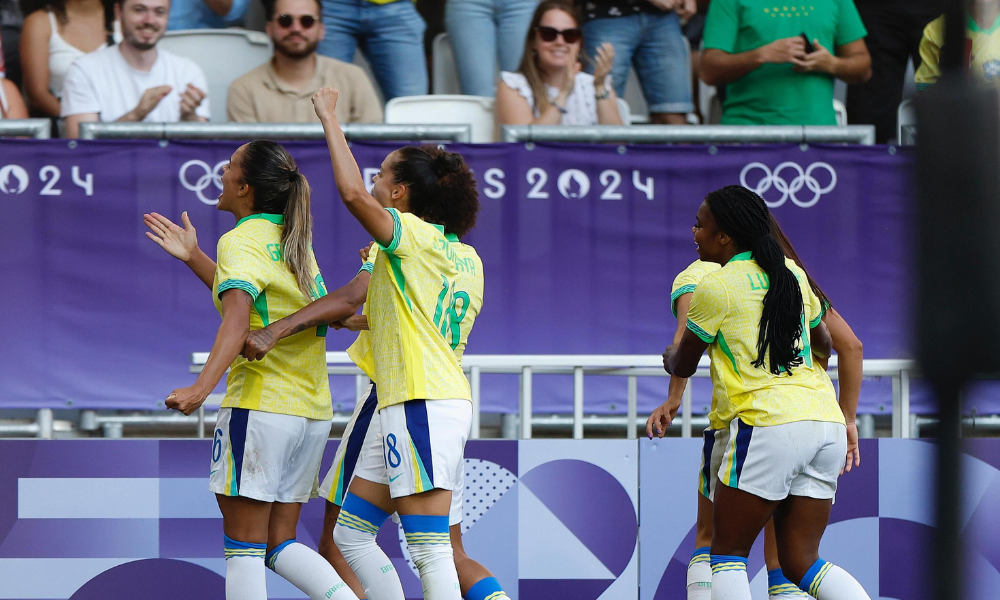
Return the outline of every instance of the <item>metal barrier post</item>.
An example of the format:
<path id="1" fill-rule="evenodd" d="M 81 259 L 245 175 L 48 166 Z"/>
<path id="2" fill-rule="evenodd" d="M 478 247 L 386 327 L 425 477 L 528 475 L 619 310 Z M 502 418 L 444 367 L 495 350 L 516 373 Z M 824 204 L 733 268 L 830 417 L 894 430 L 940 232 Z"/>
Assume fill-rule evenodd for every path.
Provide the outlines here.
<path id="1" fill-rule="evenodd" d="M 900 371 L 900 404 L 899 408 L 900 418 L 900 437 L 907 439 L 911 437 L 910 391 L 910 379 L 909 372 L 904 369 Z"/>
<path id="2" fill-rule="evenodd" d="M 573 432 L 573 439 L 583 439 L 583 434 L 584 384 L 584 372 L 582 367 L 574 367 L 574 387 Z"/>
<path id="3" fill-rule="evenodd" d="M 627 381 L 627 439 L 637 439 L 637 376 L 628 376 Z"/>
<path id="4" fill-rule="evenodd" d="M 481 369 L 477 366 L 472 366 L 470 372 L 470 383 L 473 411 L 472 416 L 471 439 L 480 439 L 480 405 L 481 401 L 480 392 L 481 394 L 480 379 Z"/>
<path id="5" fill-rule="evenodd" d="M 531 439 L 532 430 L 532 367 L 526 366 L 521 369 L 521 382 L 520 405 L 519 409 L 520 417 L 520 439 Z"/>
<path id="6" fill-rule="evenodd" d="M 38 427 L 37 437 L 41 439 L 53 439 L 54 423 L 54 414 L 52 409 L 45 408 L 38 410 L 36 420 Z"/>
<path id="7" fill-rule="evenodd" d="M 856 420 L 859 434 L 859 438 L 869 439 L 870 438 L 875 438 L 875 420 L 873 415 L 869 414 L 862 414 L 857 416 Z"/>
<path id="8" fill-rule="evenodd" d="M 366 387 L 367 377 L 360 374 L 355 376 L 355 403 L 363 402 Z"/>
<path id="9" fill-rule="evenodd" d="M 898 438 L 902 437 L 902 406 L 900 373 L 892 375 L 892 438 Z"/>
<path id="10" fill-rule="evenodd" d="M 197 437 L 202 440 L 205 436 L 205 412 L 204 405 L 199 407 L 197 417 L 198 417 L 197 432 Z"/>
<path id="11" fill-rule="evenodd" d="M 687 438 L 692 437 L 692 395 L 691 382 L 689 381 L 682 395 L 682 421 L 681 425 L 682 433 L 682 437 Z"/>
<path id="12" fill-rule="evenodd" d="M 0 137 L 31 137 L 35 139 L 50 139 L 51 135 L 51 123 L 49 119 L 41 118 L 34 119 L 0 120 Z"/>

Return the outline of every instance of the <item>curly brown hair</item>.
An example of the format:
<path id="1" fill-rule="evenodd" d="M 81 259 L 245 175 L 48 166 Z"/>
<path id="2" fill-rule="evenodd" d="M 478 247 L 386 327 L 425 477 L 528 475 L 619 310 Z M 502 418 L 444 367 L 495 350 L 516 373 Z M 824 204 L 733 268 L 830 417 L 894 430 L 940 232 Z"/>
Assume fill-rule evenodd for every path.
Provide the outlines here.
<path id="1" fill-rule="evenodd" d="M 410 212 L 428 222 L 443 225 L 445 232 L 462 237 L 475 226 L 479 207 L 477 184 L 474 175 L 460 154 L 431 145 L 403 147 L 396 152 L 396 161 L 393 167 L 393 181 L 398 184 L 406 184 L 409 188 Z"/>

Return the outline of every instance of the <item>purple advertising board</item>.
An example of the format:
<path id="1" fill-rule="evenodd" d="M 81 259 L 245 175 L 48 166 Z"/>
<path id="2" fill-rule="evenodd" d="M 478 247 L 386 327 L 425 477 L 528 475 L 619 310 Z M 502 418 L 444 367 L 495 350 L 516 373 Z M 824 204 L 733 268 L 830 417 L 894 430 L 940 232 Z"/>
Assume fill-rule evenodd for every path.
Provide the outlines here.
<path id="1" fill-rule="evenodd" d="M 481 208 L 477 226 L 467 237 L 484 260 L 486 286 L 484 307 L 468 346 L 469 354 L 660 354 L 676 328 L 668 306 L 672 278 L 696 257 L 691 231 L 695 213 L 707 191 L 737 183 L 760 191 L 790 236 L 803 260 L 865 344 L 866 358 L 908 357 L 910 221 L 913 207 L 907 187 L 910 153 L 890 147 L 769 145 L 765 146 L 643 146 L 528 144 L 450 145 L 465 156 L 478 176 Z M 218 237 L 235 224 L 231 215 L 216 211 L 220 170 L 238 144 L 223 142 L 93 141 L 0 141 L 0 273 L 6 289 L 0 323 L 6 360 L 0 362 L 0 406 L 24 408 L 156 408 L 171 389 L 190 384 L 189 353 L 209 350 L 220 322 L 207 289 L 181 264 L 144 237 L 143 213 L 157 211 L 176 220 L 187 210 L 198 232 L 201 245 L 211 257 Z M 315 251 L 329 288 L 347 282 L 358 269 L 358 250 L 369 238 L 339 202 L 326 149 L 321 143 L 289 143 L 288 147 L 312 186 Z M 483 411 L 516 412 L 516 376 L 488 375 L 483 378 Z M 587 383 L 587 412 L 624 412 L 625 381 Z M 554 378 L 539 378 L 534 403 L 538 412 L 566 412 L 572 408 L 572 389 Z M 397 143 L 355 143 L 351 146 L 367 179 Z M 883 412 L 888 404 L 889 381 L 868 381 L 863 390 L 861 412 Z M 639 411 L 648 411 L 664 399 L 666 381 L 639 384 Z M 335 406 L 348 411 L 355 401 L 353 384 L 333 387 Z M 348 332 L 329 332 L 328 350 L 343 350 L 354 339 Z M 926 412 L 930 405 L 918 394 L 912 398 L 913 411 Z M 998 401 L 984 400 L 979 412 L 997 412 Z M 696 398 L 707 398 L 707 381 L 695 384 Z"/>
<path id="2" fill-rule="evenodd" d="M 584 440 L 471 441 L 466 448 L 463 535 L 465 551 L 492 571 L 513 600 L 673 600 L 685 597 L 685 572 L 694 544 L 700 439 Z M 208 487 L 211 440 L 106 440 L 30 441 L 0 441 L 0 599 L 100 600 L 111 598 L 215 600 L 223 596 L 225 565 L 221 514 Z M 928 600 L 927 558 L 933 539 L 932 473 L 936 446 L 923 440 L 862 440 L 862 465 L 840 478 L 837 496 L 820 555 L 852 572 L 873 599 Z M 997 512 L 1000 508 L 1000 440 L 966 440 L 962 458 L 966 484 L 962 512 L 967 600 L 993 600 L 1000 585 Z M 420 598 L 421 588 L 398 527 L 390 521 L 382 527 L 377 540 L 395 565 L 407 598 Z M 316 549 L 322 530 L 324 501 L 317 498 L 304 506 L 297 534 L 298 541 Z M 750 555 L 748 571 L 755 599 L 766 599 L 766 574 L 759 539 Z M 302 599 L 301 593 L 272 572 L 267 573 L 269 598 Z M 322 466 L 324 474 L 332 462 L 337 442 L 329 442 Z"/>

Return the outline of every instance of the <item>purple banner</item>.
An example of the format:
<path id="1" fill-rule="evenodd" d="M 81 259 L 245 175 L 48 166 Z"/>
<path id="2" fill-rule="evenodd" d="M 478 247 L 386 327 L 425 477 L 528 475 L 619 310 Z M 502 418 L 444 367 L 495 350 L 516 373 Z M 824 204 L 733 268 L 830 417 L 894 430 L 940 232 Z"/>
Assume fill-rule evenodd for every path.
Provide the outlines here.
<path id="1" fill-rule="evenodd" d="M 762 191 L 811 271 L 865 344 L 867 358 L 907 357 L 909 223 L 912 207 L 907 188 L 908 153 L 887 147 L 801 146 L 643 147 L 499 144 L 478 146 L 455 145 L 479 175 L 482 208 L 477 228 L 467 237 L 483 258 L 486 276 L 485 305 L 467 352 L 479 354 L 659 354 L 671 339 L 675 324 L 669 310 L 670 281 L 696 256 L 690 230 L 696 209 L 708 191 L 737 182 Z M 209 350 L 219 323 L 209 292 L 186 268 L 144 237 L 143 212 L 158 211 L 176 220 L 185 209 L 198 229 L 201 245 L 211 257 L 218 237 L 234 225 L 232 216 L 215 211 L 220 169 L 238 145 L 234 143 L 0 141 L 0 197 L 5 217 L 0 223 L 0 272 L 6 287 L 0 321 L 6 360 L 0 362 L 0 401 L 4 407 L 154 408 L 171 389 L 193 382 L 188 370 L 190 352 Z M 289 148 L 312 185 L 316 254 L 329 287 L 334 288 L 353 277 L 366 235 L 339 202 L 324 144 L 290 143 Z M 625 381 L 587 380 L 587 411 L 624 413 Z M 484 411 L 516 411 L 516 377 L 483 376 Z M 570 411 L 572 390 L 557 377 L 539 377 L 534 401 L 537 412 Z M 395 144 L 353 143 L 358 162 L 369 177 Z M 866 383 L 861 410 L 873 413 L 887 408 L 888 381 Z M 649 410 L 665 397 L 666 380 L 640 384 L 640 410 Z M 339 409 L 353 406 L 354 383 L 338 380 L 332 392 Z M 344 350 L 354 338 L 350 333 L 330 331 L 328 350 Z M 696 385 L 696 409 L 707 403 L 707 381 Z M 915 395 L 914 410 L 927 409 Z"/>

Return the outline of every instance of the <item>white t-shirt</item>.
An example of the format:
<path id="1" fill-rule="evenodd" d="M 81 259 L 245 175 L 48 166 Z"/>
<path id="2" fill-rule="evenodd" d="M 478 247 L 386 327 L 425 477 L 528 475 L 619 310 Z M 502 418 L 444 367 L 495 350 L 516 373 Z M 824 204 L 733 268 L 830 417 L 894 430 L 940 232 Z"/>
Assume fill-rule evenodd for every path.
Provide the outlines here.
<path id="1" fill-rule="evenodd" d="M 115 121 L 135 108 L 147 89 L 167 84 L 173 88 L 146 117 L 143 122 L 180 122 L 180 95 L 189 83 L 207 93 L 208 87 L 204 73 L 198 65 L 189 59 L 173 55 L 162 49 L 157 49 L 157 59 L 148 73 L 134 69 L 126 62 L 116 44 L 83 56 L 74 61 L 66 75 L 61 102 L 61 116 L 80 114 L 99 113 L 99 120 L 106 122 Z M 210 118 L 209 100 L 207 96 L 196 110 L 197 116 Z"/>
<path id="2" fill-rule="evenodd" d="M 580 71 L 576 76 L 573 89 L 567 99 L 565 108 L 567 112 L 562 115 L 560 125 L 598 125 L 598 120 L 595 93 L 594 76 Z M 534 100 L 533 91 L 525 76 L 519 72 L 510 72 L 502 71 L 501 78 L 506 85 L 517 92 L 526 99 L 533 112 L 535 118 L 540 117 L 539 112 Z M 559 95 L 560 89 L 546 85 L 546 89 L 550 102 Z M 605 89 L 611 89 L 611 78 L 609 74 L 605 81 Z"/>

